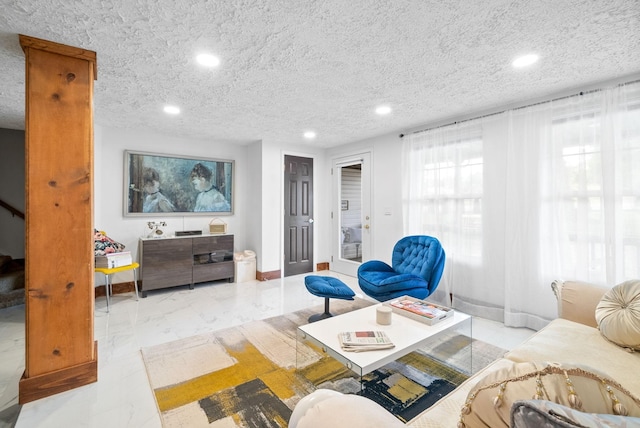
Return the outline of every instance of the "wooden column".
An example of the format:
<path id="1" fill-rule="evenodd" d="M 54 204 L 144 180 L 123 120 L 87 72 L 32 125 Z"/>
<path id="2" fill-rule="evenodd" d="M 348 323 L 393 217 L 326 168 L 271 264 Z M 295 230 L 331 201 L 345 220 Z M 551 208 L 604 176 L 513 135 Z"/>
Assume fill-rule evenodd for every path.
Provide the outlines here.
<path id="1" fill-rule="evenodd" d="M 95 52 L 21 35 L 19 39 L 26 58 L 26 330 L 26 368 L 19 385 L 19 403 L 25 403 L 97 381 L 97 344 L 94 340 L 93 157 L 93 83 L 97 76 Z"/>

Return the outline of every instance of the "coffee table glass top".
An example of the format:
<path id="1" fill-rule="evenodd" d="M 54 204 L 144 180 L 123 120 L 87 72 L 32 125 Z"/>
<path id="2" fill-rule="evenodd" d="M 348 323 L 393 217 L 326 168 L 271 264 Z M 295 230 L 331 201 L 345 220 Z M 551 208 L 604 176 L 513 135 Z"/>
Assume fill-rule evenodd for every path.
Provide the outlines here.
<path id="1" fill-rule="evenodd" d="M 431 341 L 445 332 L 453 329 L 460 330 L 471 342 L 471 316 L 458 311 L 454 311 L 454 316 L 431 326 L 409 318 L 396 313 L 392 313 L 392 321 L 390 325 L 381 325 L 376 323 L 376 308 L 382 304 L 378 304 L 298 327 L 297 334 L 298 342 L 308 341 L 317 346 L 350 369 L 362 376 L 402 357 L 417 349 L 427 347 Z M 349 352 L 342 350 L 338 338 L 338 333 L 345 331 L 368 331 L 375 330 L 384 331 L 395 345 L 393 349 L 361 352 Z M 471 354 L 469 360 L 469 372 L 471 365 Z"/>

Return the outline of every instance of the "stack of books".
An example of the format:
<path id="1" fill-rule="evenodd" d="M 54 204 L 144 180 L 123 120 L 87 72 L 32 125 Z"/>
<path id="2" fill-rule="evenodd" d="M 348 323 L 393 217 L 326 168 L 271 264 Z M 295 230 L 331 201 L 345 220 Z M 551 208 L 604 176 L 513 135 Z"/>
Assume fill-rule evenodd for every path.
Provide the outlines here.
<path id="1" fill-rule="evenodd" d="M 133 263 L 131 253 L 130 251 L 123 252 L 109 253 L 103 256 L 95 256 L 95 268 L 107 268 L 111 269 L 130 265 Z"/>
<path id="2" fill-rule="evenodd" d="M 343 332 L 338 335 L 341 346 L 345 351 L 357 352 L 389 349 L 395 347 L 395 346 L 383 331 L 355 331 L 351 332 Z"/>

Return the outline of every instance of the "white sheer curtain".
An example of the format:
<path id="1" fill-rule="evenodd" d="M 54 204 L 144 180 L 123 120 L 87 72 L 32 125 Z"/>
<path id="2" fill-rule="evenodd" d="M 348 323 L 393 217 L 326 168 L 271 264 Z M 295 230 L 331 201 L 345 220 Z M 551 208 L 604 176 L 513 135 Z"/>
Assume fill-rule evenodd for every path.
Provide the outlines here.
<path id="1" fill-rule="evenodd" d="M 403 200 L 404 228 L 405 234 L 426 234 L 440 238 L 447 254 L 445 272 L 433 299 L 466 312 L 501 321 L 508 325 L 539 329 L 556 316 L 556 303 L 549 286 L 553 279 L 576 279 L 612 286 L 627 279 L 640 277 L 640 83 L 635 83 L 535 105 L 406 136 L 403 142 Z"/>

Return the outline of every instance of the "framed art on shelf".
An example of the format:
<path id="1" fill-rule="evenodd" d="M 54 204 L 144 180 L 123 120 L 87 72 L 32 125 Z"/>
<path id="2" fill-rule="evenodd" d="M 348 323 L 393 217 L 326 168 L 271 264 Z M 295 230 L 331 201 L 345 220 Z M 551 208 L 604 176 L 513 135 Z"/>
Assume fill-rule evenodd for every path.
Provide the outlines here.
<path id="1" fill-rule="evenodd" d="M 224 215 L 233 215 L 233 189 L 234 161 L 217 159 L 125 151 L 125 163 L 124 216 L 164 216 L 205 215 L 209 214 Z"/>

